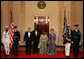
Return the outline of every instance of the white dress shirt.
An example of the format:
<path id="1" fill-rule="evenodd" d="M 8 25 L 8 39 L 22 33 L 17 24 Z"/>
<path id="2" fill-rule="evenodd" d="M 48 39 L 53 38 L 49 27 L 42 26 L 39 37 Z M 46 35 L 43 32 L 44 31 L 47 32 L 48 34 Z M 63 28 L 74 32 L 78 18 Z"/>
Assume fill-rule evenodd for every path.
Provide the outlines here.
<path id="1" fill-rule="evenodd" d="M 37 31 L 35 31 L 36 37 L 37 35 Z"/>
<path id="2" fill-rule="evenodd" d="M 74 30 L 77 32 L 78 32 L 78 30 Z"/>
<path id="3" fill-rule="evenodd" d="M 30 37 L 30 32 L 28 32 L 28 37 Z"/>

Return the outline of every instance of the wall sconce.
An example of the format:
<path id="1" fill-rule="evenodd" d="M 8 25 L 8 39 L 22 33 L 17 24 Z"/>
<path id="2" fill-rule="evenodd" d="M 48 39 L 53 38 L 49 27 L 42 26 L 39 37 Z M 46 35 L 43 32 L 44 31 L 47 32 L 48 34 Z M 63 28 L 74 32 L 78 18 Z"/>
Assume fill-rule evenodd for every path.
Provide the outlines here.
<path id="1" fill-rule="evenodd" d="M 34 22 L 37 23 L 38 23 L 38 19 L 34 19 Z"/>
<path id="2" fill-rule="evenodd" d="M 49 19 L 46 20 L 49 22 Z"/>
<path id="3" fill-rule="evenodd" d="M 39 22 L 43 22 L 47 24 L 49 21 L 49 17 L 48 16 L 42 19 L 43 18 L 39 19 L 39 17 L 35 16 L 34 18 L 34 22 L 38 24 Z"/>
<path id="4" fill-rule="evenodd" d="M 38 22 L 38 19 L 36 19 L 36 22 Z"/>

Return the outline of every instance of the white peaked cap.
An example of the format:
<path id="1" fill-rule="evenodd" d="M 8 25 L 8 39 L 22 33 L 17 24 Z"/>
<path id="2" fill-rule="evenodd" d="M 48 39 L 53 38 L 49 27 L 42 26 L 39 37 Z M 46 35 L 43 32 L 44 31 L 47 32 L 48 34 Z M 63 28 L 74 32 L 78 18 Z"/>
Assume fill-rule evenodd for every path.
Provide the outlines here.
<path id="1" fill-rule="evenodd" d="M 5 26 L 5 28 L 8 28 L 8 26 Z"/>
<path id="2" fill-rule="evenodd" d="M 67 24 L 67 26 L 70 26 L 70 24 Z"/>

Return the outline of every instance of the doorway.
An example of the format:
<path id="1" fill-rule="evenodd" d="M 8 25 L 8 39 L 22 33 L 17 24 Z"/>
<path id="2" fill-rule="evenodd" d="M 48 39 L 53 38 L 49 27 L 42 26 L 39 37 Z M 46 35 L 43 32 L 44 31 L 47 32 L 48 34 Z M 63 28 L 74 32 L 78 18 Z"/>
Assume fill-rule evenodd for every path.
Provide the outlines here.
<path id="1" fill-rule="evenodd" d="M 47 36 L 49 33 L 49 16 L 35 16 L 34 19 L 34 28 L 35 30 L 38 26 L 40 33 L 41 31 L 41 35 L 43 31 L 46 32 Z"/>

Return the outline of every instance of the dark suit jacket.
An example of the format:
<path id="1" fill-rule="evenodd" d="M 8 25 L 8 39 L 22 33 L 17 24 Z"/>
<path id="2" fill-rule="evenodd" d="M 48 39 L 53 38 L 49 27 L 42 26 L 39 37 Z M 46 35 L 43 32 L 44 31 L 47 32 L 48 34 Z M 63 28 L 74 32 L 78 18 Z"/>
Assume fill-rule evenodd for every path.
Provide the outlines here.
<path id="1" fill-rule="evenodd" d="M 26 41 L 26 46 L 27 44 L 31 45 L 32 39 L 32 32 L 29 33 L 31 33 L 29 38 L 28 33 L 28 31 L 26 31 L 24 37 L 24 41 Z"/>
<path id="2" fill-rule="evenodd" d="M 33 39 L 34 44 L 35 43 L 39 43 L 40 35 L 40 31 L 37 30 L 37 35 L 36 37 L 35 31 L 36 30 L 32 31 Z"/>
<path id="3" fill-rule="evenodd" d="M 77 33 L 74 29 L 72 32 L 72 39 L 73 43 L 79 43 L 81 38 L 81 31 L 80 33 L 79 29 Z"/>

